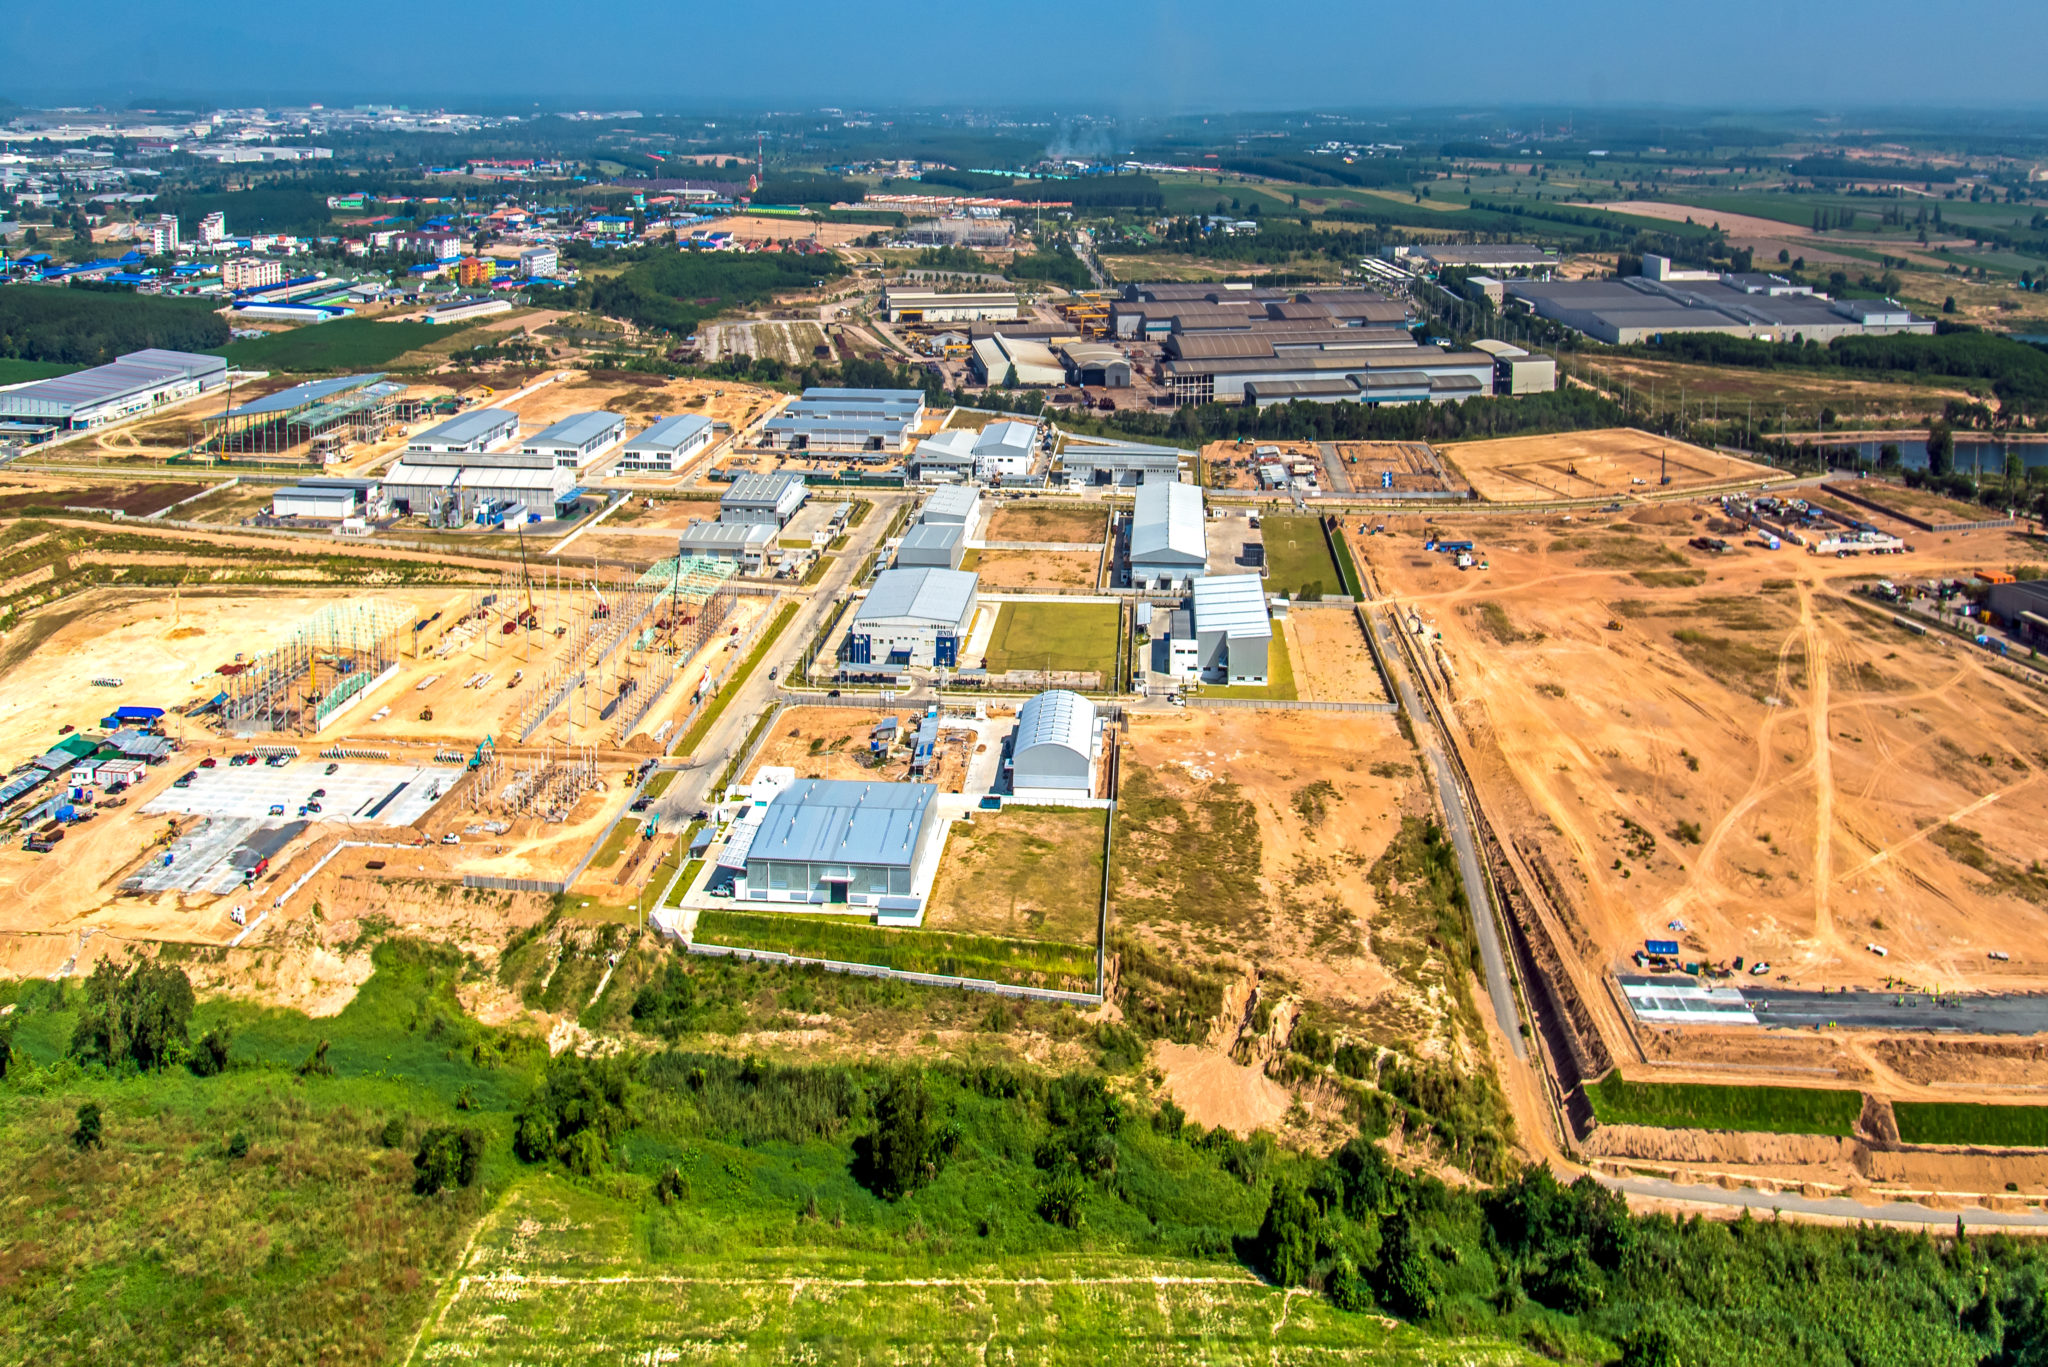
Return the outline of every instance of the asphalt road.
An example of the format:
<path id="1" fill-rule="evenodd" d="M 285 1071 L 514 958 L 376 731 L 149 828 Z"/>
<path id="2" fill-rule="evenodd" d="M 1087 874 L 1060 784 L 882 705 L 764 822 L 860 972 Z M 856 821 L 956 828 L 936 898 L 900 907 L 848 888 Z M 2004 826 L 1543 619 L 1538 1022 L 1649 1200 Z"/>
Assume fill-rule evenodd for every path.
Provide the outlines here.
<path id="1" fill-rule="evenodd" d="M 1417 696 L 1398 643 L 1380 611 L 1368 609 L 1403 706 L 1409 716 L 1417 743 L 1430 763 L 1458 862 L 1491 1000 L 1499 1027 L 1518 1060 L 1526 1059 L 1527 1053 L 1488 889 L 1478 857 L 1471 824 L 1434 723 Z"/>
<path id="2" fill-rule="evenodd" d="M 1899 1222 L 1953 1229 L 1959 1218 L 1967 1228 L 2004 1227 L 2048 1228 L 2048 1211 L 1995 1211 L 1973 1206 L 1957 1210 L 1941 1210 L 1900 1200 L 1872 1206 L 1844 1198 L 1810 1198 L 1794 1193 L 1678 1183 L 1658 1178 L 1614 1178 L 1596 1175 L 1596 1179 L 1609 1188 L 1636 1195 L 1725 1207 L 1743 1207 L 1863 1221 Z"/>
<path id="3" fill-rule="evenodd" d="M 1743 987 L 1739 989 L 1763 1026 L 1779 1028 L 1841 1027 L 1846 1029 L 1983 1034 L 2032 1034 L 2048 1032 L 2048 996 L 1988 994 L 1944 995 L 1939 1006 L 1926 994 L 1870 991 L 1842 993 Z"/>

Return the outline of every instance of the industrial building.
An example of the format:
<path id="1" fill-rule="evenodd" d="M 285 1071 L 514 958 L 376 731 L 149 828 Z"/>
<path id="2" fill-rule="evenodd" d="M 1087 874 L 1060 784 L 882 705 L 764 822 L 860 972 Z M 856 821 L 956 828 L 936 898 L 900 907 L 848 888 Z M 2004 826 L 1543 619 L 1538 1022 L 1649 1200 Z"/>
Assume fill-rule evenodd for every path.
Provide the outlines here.
<path id="1" fill-rule="evenodd" d="M 1553 392 L 1557 386 L 1557 369 L 1555 360 L 1549 356 L 1532 353 L 1513 344 L 1491 339 L 1479 339 L 1472 342 L 1472 348 L 1494 358 L 1494 380 L 1492 392 L 1496 395 L 1507 396 Z"/>
<path id="2" fill-rule="evenodd" d="M 883 291 L 882 308 L 890 323 L 931 324 L 1013 319 L 1018 316 L 1018 301 L 1014 290 L 971 293 L 947 293 L 888 285 Z"/>
<path id="3" fill-rule="evenodd" d="M 1298 292 L 1246 285 L 1127 284 L 1124 298 L 1110 305 L 1109 330 L 1117 339 L 1160 340 L 1170 335 L 1275 330 L 1309 333 L 1373 327 L 1404 327 L 1410 319 L 1408 305 L 1374 291 L 1359 289 L 1323 289 Z"/>
<path id="4" fill-rule="evenodd" d="M 1056 387 L 1066 383 L 1066 368 L 1045 343 L 1034 339 L 1010 336 L 999 332 L 973 342 L 970 352 L 970 367 L 978 382 L 987 387 L 1012 385 L 1025 388 Z"/>
<path id="5" fill-rule="evenodd" d="M 765 447 L 830 452 L 894 454 L 900 451 L 925 413 L 923 390 L 812 388 L 763 425 L 759 442 Z"/>
<path id="6" fill-rule="evenodd" d="M 1192 459 L 1193 452 L 1126 441 L 1080 437 L 1069 434 L 1064 436 L 1057 456 L 1065 482 L 1071 485 L 1139 485 L 1159 480 L 1178 482 L 1183 464 Z"/>
<path id="7" fill-rule="evenodd" d="M 1128 540 L 1129 582 L 1133 588 L 1182 589 L 1203 574 L 1208 560 L 1202 491 L 1196 486 L 1175 481 L 1154 480 L 1138 486 Z"/>
<path id="8" fill-rule="evenodd" d="M 958 570 L 963 560 L 965 541 L 965 528 L 957 524 L 921 523 L 907 530 L 900 542 L 894 564 L 900 568 L 937 568 Z"/>
<path id="9" fill-rule="evenodd" d="M 1019 711 L 1009 759 L 1011 794 L 1020 801 L 1055 801 L 1092 798 L 1096 790 L 1098 766 L 1103 746 L 1103 721 L 1092 702 L 1069 690 L 1051 690 L 1032 697 Z"/>
<path id="10" fill-rule="evenodd" d="M 602 457 L 623 439 L 626 420 L 621 414 L 605 411 L 592 411 L 566 416 L 524 442 L 521 447 L 523 454 L 546 455 L 560 468 L 580 470 Z"/>
<path id="11" fill-rule="evenodd" d="M 854 668 L 872 666 L 909 667 L 954 666 L 972 621 L 978 597 L 978 577 L 971 572 L 932 568 L 895 568 L 880 573 L 857 610 L 845 639 L 844 662 Z"/>
<path id="12" fill-rule="evenodd" d="M 750 570 L 760 571 L 777 551 L 777 525 L 770 522 L 731 522 L 698 520 L 691 523 L 679 537 L 678 552 L 679 557 L 695 556 L 719 560 L 731 560 Z"/>
<path id="13" fill-rule="evenodd" d="M 683 468 L 698 453 L 710 445 L 713 437 L 713 428 L 710 419 L 698 414 L 680 414 L 663 419 L 641 432 L 625 444 L 617 469 L 621 472 L 673 473 Z"/>
<path id="14" fill-rule="evenodd" d="M 513 306 L 510 300 L 495 299 L 461 300 L 432 309 L 422 320 L 431 324 L 443 325 L 462 322 L 468 322 L 481 317 L 510 312 Z"/>
<path id="15" fill-rule="evenodd" d="M 1014 235 L 1014 227 L 1009 220 L 1001 217 L 947 217 L 913 222 L 904 232 L 904 240 L 914 245 L 930 247 L 955 247 L 997 249 L 1008 248 Z"/>
<path id="16" fill-rule="evenodd" d="M 1158 378 L 1178 404 L 1214 402 L 1268 404 L 1298 398 L 1351 401 L 1369 404 L 1444 401 L 1493 392 L 1494 360 L 1484 353 L 1417 344 L 1405 330 L 1362 328 L 1312 334 L 1260 331 L 1231 335 L 1172 336 L 1166 340 Z"/>
<path id="17" fill-rule="evenodd" d="M 404 384 L 384 381 L 379 372 L 302 383 L 203 419 L 201 450 L 280 454 L 311 442 L 315 455 L 337 454 L 345 442 L 381 439 L 409 406 L 403 398 Z"/>
<path id="18" fill-rule="evenodd" d="M 1891 300 L 1835 300 L 1775 275 L 1731 273 L 1709 278 L 1705 272 L 1678 272 L 1659 279 L 1646 276 L 1548 283 L 1510 281 L 1506 293 L 1512 302 L 1596 340 L 1617 345 L 1652 341 L 1668 333 L 1710 333 L 1777 342 L 1828 342 L 1843 336 L 1935 332 L 1935 321 L 1914 316 L 1908 308 Z"/>
<path id="19" fill-rule="evenodd" d="M 916 864 L 936 815 L 936 786 L 922 783 L 871 783 L 853 780 L 799 780 L 776 795 L 751 827 L 742 870 L 734 883 L 735 896 L 741 900 L 872 906 L 880 910 L 915 911 Z"/>
<path id="20" fill-rule="evenodd" d="M 1273 633 L 1262 580 L 1258 575 L 1203 576 L 1194 581 L 1189 614 L 1194 643 L 1196 673 L 1202 682 L 1211 684 L 1261 686 L 1268 682 L 1269 656 Z"/>
<path id="21" fill-rule="evenodd" d="M 1498 274 L 1526 274 L 1547 280 L 1560 262 L 1556 252 L 1531 244 L 1463 244 L 1397 246 L 1386 249 L 1388 259 L 1399 262 L 1418 272 L 1434 273 L 1447 269 L 1466 269 Z"/>
<path id="22" fill-rule="evenodd" d="M 922 480 L 979 480 L 992 484 L 1029 478 L 1036 461 L 1038 429 L 1030 422 L 1005 420 L 991 423 L 978 432 L 968 429 L 948 429 L 918 442 L 909 461 L 913 477 Z"/>
<path id="23" fill-rule="evenodd" d="M 1084 387 L 1129 388 L 1132 381 L 1132 362 L 1115 346 L 1103 343 L 1065 343 L 1059 349 L 1058 354 L 1064 368 L 1067 384 Z"/>
<path id="24" fill-rule="evenodd" d="M 317 478 L 304 480 L 300 484 L 279 489 L 272 497 L 272 516 L 337 522 L 373 511 L 372 505 L 381 500 L 380 488 L 375 482 L 367 480 Z"/>
<path id="25" fill-rule="evenodd" d="M 929 525 L 955 525 L 961 527 L 964 535 L 971 531 L 981 512 L 981 494 L 978 488 L 966 485 L 952 485 L 935 490 L 926 500 L 919 512 L 918 522 Z"/>
<path id="26" fill-rule="evenodd" d="M 807 499 L 807 489 L 802 476 L 791 473 L 749 473 L 742 474 L 720 498 L 719 521 L 725 523 L 758 523 L 778 529 L 786 525 Z"/>
<path id="27" fill-rule="evenodd" d="M 407 444 L 406 459 L 421 453 L 460 454 L 480 453 L 516 437 L 519 429 L 519 415 L 508 410 L 478 409 L 456 415 L 412 437 Z"/>
<path id="28" fill-rule="evenodd" d="M 72 430 L 92 428 L 118 421 L 222 387 L 227 383 L 227 363 L 220 357 L 152 348 L 122 355 L 112 363 L 0 391 L 0 419 L 38 422 Z"/>
<path id="29" fill-rule="evenodd" d="M 426 517 L 436 526 L 462 526 L 483 517 L 520 508 L 525 516 L 504 516 L 505 525 L 555 514 L 576 484 L 576 470 L 557 466 L 549 456 L 516 451 L 418 450 L 409 448 L 401 459 L 386 470 L 383 477 L 384 494 L 393 511 Z"/>
<path id="30" fill-rule="evenodd" d="M 1993 583 L 1988 590 L 1985 606 L 2022 641 L 2037 645 L 2048 643 L 2048 580 L 2020 580 L 2012 583 Z"/>

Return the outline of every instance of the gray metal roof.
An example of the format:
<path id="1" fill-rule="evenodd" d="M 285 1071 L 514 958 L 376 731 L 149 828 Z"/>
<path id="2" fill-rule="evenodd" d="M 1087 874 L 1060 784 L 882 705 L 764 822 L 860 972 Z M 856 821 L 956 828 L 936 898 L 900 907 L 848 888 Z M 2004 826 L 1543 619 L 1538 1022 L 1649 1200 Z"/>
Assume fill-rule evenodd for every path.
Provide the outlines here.
<path id="1" fill-rule="evenodd" d="M 1176 481 L 1153 481 L 1139 486 L 1129 541 L 1129 558 L 1134 562 L 1178 561 L 1198 565 L 1206 563 L 1206 541 L 1202 493 L 1198 487 Z"/>
<path id="2" fill-rule="evenodd" d="M 965 527 L 956 523 L 921 523 L 910 528 L 904 535 L 900 547 L 905 550 L 920 549 L 937 549 L 950 550 L 964 539 Z"/>
<path id="3" fill-rule="evenodd" d="M 1246 575 L 1206 576 L 1196 579 L 1193 586 L 1193 612 L 1197 634 L 1220 630 L 1233 639 L 1271 637 L 1272 631 L 1261 577 Z"/>
<path id="4" fill-rule="evenodd" d="M 882 404 L 906 404 L 921 406 L 926 399 L 923 390 L 822 387 L 813 387 L 805 390 L 801 396 L 803 402 L 856 400 Z"/>
<path id="5" fill-rule="evenodd" d="M 1011 420 L 1004 420 L 988 424 L 972 447 L 978 456 L 1016 455 L 1029 456 L 1033 450 L 1038 436 L 1035 424 Z"/>
<path id="6" fill-rule="evenodd" d="M 508 410 L 485 408 L 458 414 L 411 438 L 412 446 L 432 442 L 463 445 L 491 435 L 508 424 L 515 432 L 518 424 L 518 415 Z"/>
<path id="7" fill-rule="evenodd" d="M 748 853 L 749 862 L 764 860 L 894 866 L 910 866 L 925 816 L 937 790 L 934 785 L 914 783 L 873 783 L 845 780 L 803 780 L 777 796 L 769 805 Z"/>
<path id="8" fill-rule="evenodd" d="M 695 441 L 699 433 L 706 431 L 712 426 L 708 418 L 699 414 L 680 414 L 663 419 L 641 432 L 625 445 L 625 452 L 672 451 Z"/>
<path id="9" fill-rule="evenodd" d="M 769 473 L 749 472 L 741 475 L 720 498 L 721 507 L 759 506 L 769 508 L 779 508 L 788 491 L 793 487 L 801 489 L 804 483 L 802 475 L 784 472 Z"/>
<path id="10" fill-rule="evenodd" d="M 1049 690 L 1029 699 L 1019 710 L 1012 757 L 1020 760 L 1027 750 L 1042 745 L 1059 746 L 1078 754 L 1085 763 L 1092 756 L 1096 714 L 1093 703 L 1077 693 L 1066 690 Z"/>
<path id="11" fill-rule="evenodd" d="M 971 518 L 979 502 L 979 490 L 968 485 L 953 485 L 936 490 L 926 501 L 920 515 L 920 521 L 965 521 Z"/>
<path id="12" fill-rule="evenodd" d="M 589 411 L 564 417 L 523 443 L 529 447 L 553 446 L 560 448 L 580 448 L 587 442 L 614 428 L 622 428 L 625 420 L 621 414 L 605 411 Z"/>
<path id="13" fill-rule="evenodd" d="M 966 616 L 978 586 L 978 577 L 974 572 L 920 567 L 891 569 L 879 574 L 855 615 L 855 622 L 896 621 L 900 620 L 948 626 L 956 625 Z"/>
<path id="14" fill-rule="evenodd" d="M 257 416 L 266 414 L 287 412 L 316 403 L 331 396 L 366 386 L 382 378 L 382 372 L 377 372 L 310 382 L 294 386 L 230 410 L 225 416 L 232 417 Z"/>
<path id="15" fill-rule="evenodd" d="M 9 402 L 28 401 L 74 410 L 199 376 L 224 373 L 227 364 L 219 357 L 152 349 L 124 355 L 112 363 L 25 385 L 0 396 Z"/>
<path id="16" fill-rule="evenodd" d="M 679 537 L 679 550 L 683 552 L 698 550 L 737 548 L 775 539 L 777 530 L 772 523 L 730 523 L 697 521 L 690 524 Z"/>

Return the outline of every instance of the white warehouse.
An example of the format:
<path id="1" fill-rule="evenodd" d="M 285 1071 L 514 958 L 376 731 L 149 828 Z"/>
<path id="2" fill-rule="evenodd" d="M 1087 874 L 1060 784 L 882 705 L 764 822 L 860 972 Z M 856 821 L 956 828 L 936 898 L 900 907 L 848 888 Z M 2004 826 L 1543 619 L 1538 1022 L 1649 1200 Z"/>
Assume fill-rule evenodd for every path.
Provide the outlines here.
<path id="1" fill-rule="evenodd" d="M 934 568 L 894 568 L 880 574 L 855 613 L 846 637 L 844 656 L 847 666 L 933 667 L 957 665 L 960 647 L 967 635 L 978 600 L 978 576 L 972 572 Z"/>
<path id="2" fill-rule="evenodd" d="M 1178 482 L 1151 481 L 1138 486 L 1128 542 L 1128 558 L 1131 586 L 1138 588 L 1185 588 L 1206 570 L 1207 548 L 1202 491 L 1196 486 Z"/>
<path id="3" fill-rule="evenodd" d="M 698 453 L 711 444 L 713 429 L 710 419 L 698 414 L 681 414 L 662 419 L 626 442 L 618 468 L 622 472 L 673 473 L 681 469 Z"/>
<path id="4" fill-rule="evenodd" d="M 523 454 L 547 456 L 557 468 L 577 470 L 585 468 L 606 453 L 623 438 L 626 420 L 622 415 L 604 410 L 568 415 L 525 441 L 521 449 Z"/>
<path id="5" fill-rule="evenodd" d="M 1011 795 L 1020 801 L 1056 801 L 1093 798 L 1095 792 L 1104 725 L 1092 702 L 1076 692 L 1053 690 L 1033 696 L 1019 711 L 1009 759 Z"/>

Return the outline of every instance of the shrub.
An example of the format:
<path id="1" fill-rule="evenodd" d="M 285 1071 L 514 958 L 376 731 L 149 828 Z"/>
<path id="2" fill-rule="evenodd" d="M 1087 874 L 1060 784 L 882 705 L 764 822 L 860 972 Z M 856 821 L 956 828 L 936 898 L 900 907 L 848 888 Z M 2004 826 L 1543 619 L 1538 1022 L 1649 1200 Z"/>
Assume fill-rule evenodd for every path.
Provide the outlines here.
<path id="1" fill-rule="evenodd" d="M 74 1146 L 81 1151 L 104 1148 L 102 1113 L 97 1103 L 85 1102 L 78 1107 L 75 1113 L 76 1126 L 69 1136 Z"/>
<path id="2" fill-rule="evenodd" d="M 379 1138 L 383 1148 L 400 1148 L 405 1141 L 406 1123 L 403 1117 L 393 1115 L 386 1120 L 380 1131 Z"/>
<path id="3" fill-rule="evenodd" d="M 610 1160 L 611 1144 L 630 1123 L 631 1062 L 621 1059 L 590 1060 L 566 1053 L 550 1061 L 544 1081 L 520 1109 L 515 1120 L 514 1150 L 526 1162 L 557 1160 L 582 1175 L 590 1175 Z"/>
<path id="4" fill-rule="evenodd" d="M 1284 1286 L 1305 1285 L 1316 1268 L 1323 1211 L 1297 1182 L 1286 1178 L 1275 1184 L 1262 1225 L 1254 1240 L 1254 1259 L 1260 1271 L 1275 1284 Z"/>
<path id="5" fill-rule="evenodd" d="M 332 1076 L 334 1072 L 333 1066 L 326 1061 L 329 1048 L 329 1041 L 322 1039 L 296 1069 L 297 1074 L 302 1077 L 319 1076 Z"/>
<path id="6" fill-rule="evenodd" d="M 201 1038 L 186 1062 L 187 1068 L 197 1077 L 217 1076 L 227 1070 L 232 1031 L 226 1024 L 219 1024 L 208 1030 Z"/>
<path id="7" fill-rule="evenodd" d="M 896 1200 L 933 1180 L 958 1139 L 958 1130 L 941 1112 L 921 1073 L 907 1072 L 892 1077 L 875 1104 L 876 1129 L 864 1139 L 866 1184 L 885 1199 Z"/>
<path id="8" fill-rule="evenodd" d="M 1083 1223 L 1082 1200 L 1086 1190 L 1080 1176 L 1073 1168 L 1062 1168 L 1050 1174 L 1042 1185 L 1036 1209 L 1038 1214 L 1048 1222 L 1069 1230 L 1079 1229 Z"/>
<path id="9" fill-rule="evenodd" d="M 473 1186 L 479 1174 L 484 1146 L 484 1136 L 477 1129 L 440 1126 L 428 1130 L 412 1163 L 417 1171 L 412 1190 L 419 1195 L 431 1195 L 446 1188 Z"/>
<path id="10" fill-rule="evenodd" d="M 664 1167 L 653 1187 L 653 1195 L 665 1208 L 688 1196 L 688 1186 L 677 1167 L 671 1164 Z"/>
<path id="11" fill-rule="evenodd" d="M 226 1148 L 227 1157 L 231 1160 L 238 1160 L 246 1157 L 250 1149 L 250 1142 L 245 1132 L 237 1131 L 230 1139 Z"/>
<path id="12" fill-rule="evenodd" d="M 85 1002 L 75 1026 L 69 1049 L 81 1062 L 99 1062 L 111 1067 L 128 1060 L 145 1069 L 158 1069 L 170 1060 L 173 1050 L 184 1048 L 195 999 L 189 979 L 181 968 L 148 960 L 127 965 L 102 959 L 85 982 Z"/>

